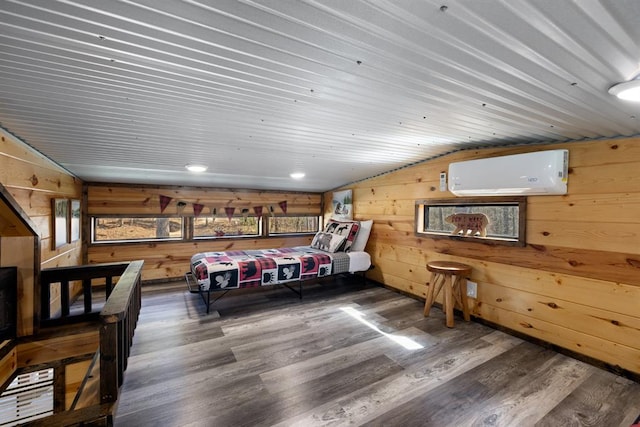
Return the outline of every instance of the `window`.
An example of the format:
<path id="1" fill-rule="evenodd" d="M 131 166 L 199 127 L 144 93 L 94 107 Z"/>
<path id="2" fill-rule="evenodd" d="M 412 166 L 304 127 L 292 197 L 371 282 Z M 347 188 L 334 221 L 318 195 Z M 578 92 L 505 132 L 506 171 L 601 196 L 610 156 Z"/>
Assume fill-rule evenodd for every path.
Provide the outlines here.
<path id="1" fill-rule="evenodd" d="M 284 234 L 307 233 L 315 233 L 319 231 L 320 217 L 318 216 L 278 216 L 278 217 L 269 217 L 269 234 Z"/>
<path id="2" fill-rule="evenodd" d="M 435 238 L 467 239 L 473 241 L 485 241 L 489 240 L 493 243 L 522 246 L 526 245 L 525 232 L 526 198 L 518 197 L 497 197 L 493 198 L 465 198 L 416 201 L 416 235 Z"/>
<path id="3" fill-rule="evenodd" d="M 262 217 L 248 216 L 244 217 L 240 216 L 235 216 L 230 219 L 217 217 L 202 217 L 194 218 L 193 225 L 193 234 L 194 238 L 227 237 L 254 237 L 262 235 Z"/>
<path id="4" fill-rule="evenodd" d="M 96 244 L 120 242 L 171 241 L 187 241 L 197 239 L 208 239 L 256 237 L 261 237 L 271 235 L 312 234 L 318 232 L 321 222 L 321 217 L 317 215 L 266 216 L 244 215 L 214 217 L 210 215 L 197 217 L 189 216 L 155 217 L 150 216 L 124 217 L 112 215 L 91 217 L 91 229 L 92 243 Z"/>
<path id="5" fill-rule="evenodd" d="M 128 241 L 151 240 L 163 240 L 182 239 L 184 231 L 183 221 L 183 217 L 92 217 L 92 242 L 99 242 Z"/>

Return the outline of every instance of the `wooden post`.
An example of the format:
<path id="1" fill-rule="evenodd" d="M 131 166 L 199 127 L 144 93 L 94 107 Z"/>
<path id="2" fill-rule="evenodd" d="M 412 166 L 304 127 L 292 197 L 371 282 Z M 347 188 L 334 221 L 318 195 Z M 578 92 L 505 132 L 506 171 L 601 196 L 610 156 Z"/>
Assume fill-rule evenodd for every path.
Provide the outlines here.
<path id="1" fill-rule="evenodd" d="M 70 312 L 70 297 L 69 284 L 69 280 L 62 280 L 60 283 L 61 312 L 63 317 L 69 316 Z"/>
<path id="2" fill-rule="evenodd" d="M 84 307 L 84 313 L 91 313 L 92 311 L 92 296 L 91 279 L 84 279 L 82 282 L 83 287 Z"/>
<path id="3" fill-rule="evenodd" d="M 66 365 L 62 364 L 59 366 L 54 367 L 53 384 L 54 390 L 53 395 L 54 406 L 53 410 L 55 414 L 66 410 Z"/>
<path id="4" fill-rule="evenodd" d="M 106 298 L 108 298 L 110 296 L 113 286 L 113 278 L 112 276 L 108 276 L 105 280 L 106 280 L 105 287 L 106 294 Z"/>
<path id="5" fill-rule="evenodd" d="M 118 394 L 118 354 L 117 323 L 104 323 L 100 329 L 100 395 L 101 403 L 108 403 L 116 401 Z"/>
<path id="6" fill-rule="evenodd" d="M 118 389 L 122 384 L 132 341 L 133 333 L 141 305 L 141 272 L 144 261 L 132 261 L 120 278 L 117 284 L 113 289 L 100 315 L 103 324 L 100 330 L 100 361 L 101 403 L 107 403 L 117 401 Z"/>

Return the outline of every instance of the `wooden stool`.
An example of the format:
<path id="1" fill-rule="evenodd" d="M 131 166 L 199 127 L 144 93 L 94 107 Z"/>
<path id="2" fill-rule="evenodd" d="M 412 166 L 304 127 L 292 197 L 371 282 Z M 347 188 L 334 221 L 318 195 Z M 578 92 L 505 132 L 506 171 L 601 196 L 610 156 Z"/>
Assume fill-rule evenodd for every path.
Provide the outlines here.
<path id="1" fill-rule="evenodd" d="M 427 269 L 432 273 L 426 299 L 424 311 L 424 316 L 428 316 L 433 302 L 440 291 L 444 286 L 443 310 L 446 314 L 446 326 L 450 328 L 454 326 L 453 310 L 455 301 L 462 307 L 463 316 L 465 321 L 470 321 L 470 316 L 467 301 L 466 277 L 471 273 L 472 268 L 468 265 L 455 262 L 441 261 L 427 262 Z"/>

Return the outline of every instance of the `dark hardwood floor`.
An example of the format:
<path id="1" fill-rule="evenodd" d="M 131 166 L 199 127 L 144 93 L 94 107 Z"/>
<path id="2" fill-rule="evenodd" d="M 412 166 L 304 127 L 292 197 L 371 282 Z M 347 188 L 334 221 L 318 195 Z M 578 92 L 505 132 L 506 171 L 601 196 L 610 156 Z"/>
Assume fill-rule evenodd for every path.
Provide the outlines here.
<path id="1" fill-rule="evenodd" d="M 421 302 L 373 284 L 346 278 L 305 286 L 303 301 L 285 287 L 232 291 L 214 305 L 209 316 L 199 295 L 189 293 L 182 282 L 144 287 L 142 310 L 115 420 L 117 426 L 447 426 L 630 426 L 640 413 L 640 384 L 485 326 L 457 318 L 455 329 L 446 329 L 441 311 L 434 307 L 431 318 L 423 318 Z"/>

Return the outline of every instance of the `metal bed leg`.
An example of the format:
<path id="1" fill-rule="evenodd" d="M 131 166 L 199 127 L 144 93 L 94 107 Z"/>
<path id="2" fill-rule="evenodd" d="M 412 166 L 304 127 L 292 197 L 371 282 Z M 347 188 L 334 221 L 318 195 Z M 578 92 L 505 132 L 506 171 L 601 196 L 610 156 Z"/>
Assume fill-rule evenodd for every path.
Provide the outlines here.
<path id="1" fill-rule="evenodd" d="M 299 290 L 297 290 L 293 288 L 286 283 L 283 283 L 281 284 L 290 290 L 295 293 L 299 296 L 300 300 L 302 300 L 302 282 L 300 279 L 298 282 L 299 286 Z"/>
<path id="2" fill-rule="evenodd" d="M 201 294 L 204 301 L 207 306 L 207 314 L 209 314 L 210 310 L 210 305 L 214 303 L 224 296 L 225 295 L 233 289 L 227 289 L 219 296 L 212 301 L 211 301 L 210 297 L 211 295 L 211 290 L 203 291 L 202 292 L 206 292 L 207 296 L 205 300 L 205 296 Z"/>
<path id="3" fill-rule="evenodd" d="M 218 300 L 228 293 L 231 289 L 226 290 L 218 297 L 211 301 L 211 289 L 204 291 L 199 288 L 199 286 L 195 285 L 195 279 L 193 279 L 193 275 L 190 271 L 185 274 L 185 279 L 189 292 L 194 293 L 198 293 L 201 297 L 206 305 L 207 309 L 205 313 L 210 314 L 210 305 Z M 194 284 L 191 283 L 193 280 Z M 206 297 L 204 296 L 206 292 Z"/>

